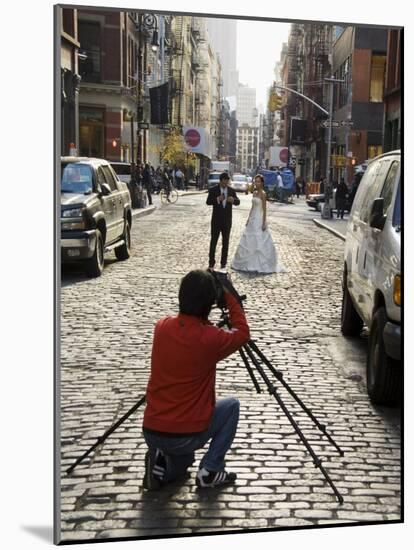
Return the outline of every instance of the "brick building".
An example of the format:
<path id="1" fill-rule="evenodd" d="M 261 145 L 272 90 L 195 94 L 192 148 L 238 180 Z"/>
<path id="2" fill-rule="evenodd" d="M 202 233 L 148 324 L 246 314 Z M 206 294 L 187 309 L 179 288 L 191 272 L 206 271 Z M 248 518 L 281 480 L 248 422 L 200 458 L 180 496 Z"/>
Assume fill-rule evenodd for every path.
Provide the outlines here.
<path id="1" fill-rule="evenodd" d="M 400 148 L 401 144 L 401 75 L 402 49 L 402 29 L 394 29 L 388 31 L 387 57 L 384 98 L 385 104 L 384 139 L 384 151 L 394 150 Z"/>
<path id="2" fill-rule="evenodd" d="M 84 58 L 79 67 L 81 78 L 79 104 L 79 155 L 102 157 L 111 160 L 126 160 L 131 158 L 130 143 L 123 143 L 122 137 L 124 126 L 129 125 L 127 114 L 136 112 L 136 101 L 134 97 L 137 83 L 138 51 L 137 33 L 135 29 L 136 15 L 128 12 L 83 9 L 78 11 L 78 33 L 81 52 Z"/>
<path id="3" fill-rule="evenodd" d="M 79 141 L 78 122 L 79 91 L 80 77 L 78 71 L 78 50 L 80 45 L 78 40 L 77 9 L 66 9 L 57 10 L 57 27 L 60 33 L 61 52 L 60 61 L 61 95 L 61 151 L 63 155 L 69 155 L 72 143 L 76 147 Z"/>

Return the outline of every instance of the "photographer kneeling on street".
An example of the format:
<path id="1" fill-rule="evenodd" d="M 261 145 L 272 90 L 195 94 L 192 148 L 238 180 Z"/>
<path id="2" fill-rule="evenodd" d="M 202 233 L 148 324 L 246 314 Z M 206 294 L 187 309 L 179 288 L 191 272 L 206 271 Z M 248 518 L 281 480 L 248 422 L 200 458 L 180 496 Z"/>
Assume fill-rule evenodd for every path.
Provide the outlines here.
<path id="1" fill-rule="evenodd" d="M 210 440 L 209 448 L 200 462 L 195 484 L 199 487 L 215 487 L 234 482 L 237 474 L 225 471 L 225 455 L 231 446 L 236 432 L 239 414 L 239 401 L 232 397 L 215 400 L 216 363 L 232 354 L 249 341 L 249 329 L 243 310 L 236 297 L 224 285 L 224 297 L 229 313 L 232 330 L 216 327 L 207 320 L 218 295 L 215 277 L 208 271 L 196 270 L 190 272 L 182 279 L 179 291 L 179 314 L 174 317 L 167 317 L 158 321 L 155 327 L 151 363 L 151 372 L 146 394 L 146 406 L 143 423 L 143 434 L 149 448 L 145 458 L 144 489 L 154 490 L 183 476 L 195 460 L 195 451 L 202 448 Z"/>

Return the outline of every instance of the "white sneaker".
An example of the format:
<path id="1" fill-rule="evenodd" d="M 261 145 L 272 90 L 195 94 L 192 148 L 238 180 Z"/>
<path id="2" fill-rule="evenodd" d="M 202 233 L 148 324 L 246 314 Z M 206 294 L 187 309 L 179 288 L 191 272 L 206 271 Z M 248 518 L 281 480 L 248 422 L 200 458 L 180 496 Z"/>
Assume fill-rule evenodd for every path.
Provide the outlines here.
<path id="1" fill-rule="evenodd" d="M 200 488 L 217 487 L 235 482 L 237 477 L 235 473 L 223 471 L 211 472 L 204 468 L 201 468 L 198 472 L 196 478 L 196 485 Z"/>

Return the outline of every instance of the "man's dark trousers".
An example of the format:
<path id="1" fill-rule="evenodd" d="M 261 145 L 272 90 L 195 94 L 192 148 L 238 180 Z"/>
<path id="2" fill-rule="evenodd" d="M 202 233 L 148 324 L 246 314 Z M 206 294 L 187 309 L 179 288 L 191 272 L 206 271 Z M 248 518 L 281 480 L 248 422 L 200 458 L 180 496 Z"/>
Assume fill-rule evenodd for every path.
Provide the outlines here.
<path id="1" fill-rule="evenodd" d="M 213 210 L 211 222 L 211 235 L 209 255 L 209 267 L 213 267 L 215 262 L 215 253 L 219 236 L 222 235 L 222 241 L 221 264 L 224 267 L 227 263 L 229 240 L 232 223 L 232 206 L 240 204 L 240 200 L 233 189 L 227 186 L 227 199 L 233 197 L 233 205 L 227 200 L 224 208 L 222 204 L 217 204 L 217 199 L 223 192 L 220 186 L 218 185 L 210 190 L 205 204 L 213 206 Z"/>
<path id="2" fill-rule="evenodd" d="M 225 224 L 221 226 L 213 223 L 211 225 L 211 236 L 209 256 L 209 266 L 213 268 L 215 261 L 215 253 L 218 240 L 221 232 L 222 238 L 221 265 L 224 267 L 227 263 L 230 233 L 231 231 L 231 221 L 230 224 Z"/>

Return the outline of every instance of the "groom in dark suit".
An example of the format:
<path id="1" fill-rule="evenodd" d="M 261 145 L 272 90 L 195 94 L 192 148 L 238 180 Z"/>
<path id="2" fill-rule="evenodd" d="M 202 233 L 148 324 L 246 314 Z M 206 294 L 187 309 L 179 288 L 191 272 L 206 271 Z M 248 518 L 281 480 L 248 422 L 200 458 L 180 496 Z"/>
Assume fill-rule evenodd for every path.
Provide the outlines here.
<path id="1" fill-rule="evenodd" d="M 230 179 L 229 174 L 225 172 L 220 175 L 219 184 L 210 189 L 207 199 L 206 204 L 213 206 L 211 225 L 211 237 L 209 255 L 209 268 L 213 268 L 215 264 L 215 253 L 218 240 L 220 233 L 222 234 L 222 242 L 221 265 L 222 269 L 226 267 L 227 261 L 230 234 L 232 222 L 232 205 L 240 205 L 240 200 L 233 189 L 228 186 Z"/>

